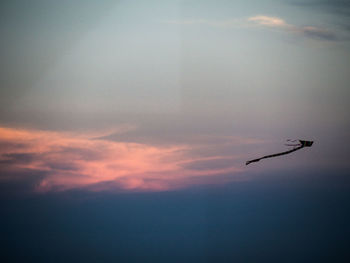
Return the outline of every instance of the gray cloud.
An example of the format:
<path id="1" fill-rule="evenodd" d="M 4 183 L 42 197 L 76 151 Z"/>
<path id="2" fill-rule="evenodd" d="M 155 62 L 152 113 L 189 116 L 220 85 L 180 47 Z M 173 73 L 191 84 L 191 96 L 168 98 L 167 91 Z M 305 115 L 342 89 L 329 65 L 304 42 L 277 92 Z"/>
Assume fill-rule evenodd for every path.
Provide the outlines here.
<path id="1" fill-rule="evenodd" d="M 334 41 L 338 40 L 338 38 L 335 34 L 335 33 L 328 30 L 312 27 L 303 27 L 302 26 L 301 31 L 305 36 L 316 39 L 323 40 Z"/>
<path id="2" fill-rule="evenodd" d="M 345 31 L 350 32 L 350 22 L 349 18 L 350 16 L 350 1 L 346 0 L 315 0 L 303 1 L 297 0 L 295 1 L 291 1 L 290 3 L 301 8 L 304 8 L 315 11 L 320 12 L 328 13 L 333 15 L 336 21 L 336 25 Z"/>
<path id="3" fill-rule="evenodd" d="M 2 155 L 0 160 L 0 164 L 18 164 L 29 163 L 36 159 L 37 154 L 31 153 L 14 153 L 10 154 L 4 154 Z"/>
<path id="4" fill-rule="evenodd" d="M 285 31 L 290 33 L 303 35 L 303 36 L 318 40 L 335 41 L 340 40 L 336 35 L 336 33 L 328 29 L 322 27 L 310 26 L 299 26 L 292 24 L 287 23 L 286 21 L 281 18 L 263 15 L 259 15 L 248 18 L 248 21 L 252 22 L 259 26 L 273 28 Z"/>
<path id="5" fill-rule="evenodd" d="M 79 167 L 73 163 L 65 162 L 47 162 L 46 164 L 50 169 L 55 170 L 61 171 L 59 170 L 66 171 L 78 171 L 79 169 Z"/>
<path id="6" fill-rule="evenodd" d="M 57 152 L 61 154 L 68 154 L 72 155 L 81 160 L 89 161 L 94 160 L 98 160 L 102 158 L 101 155 L 101 154 L 98 150 L 85 148 L 75 147 L 60 147 Z"/>

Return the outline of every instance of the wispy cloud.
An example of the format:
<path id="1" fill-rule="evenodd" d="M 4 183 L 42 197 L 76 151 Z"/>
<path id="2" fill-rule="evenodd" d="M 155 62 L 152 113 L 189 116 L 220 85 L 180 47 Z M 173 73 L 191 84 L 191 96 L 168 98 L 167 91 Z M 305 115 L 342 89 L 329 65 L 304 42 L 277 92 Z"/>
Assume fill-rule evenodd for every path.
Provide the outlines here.
<path id="1" fill-rule="evenodd" d="M 339 29 L 340 38 L 345 40 L 349 40 L 350 26 L 350 1 L 346 0 L 310 0 L 306 1 L 296 0 L 289 0 L 288 2 L 292 5 L 297 6 L 302 9 L 306 9 L 310 12 L 326 13 L 333 16 L 333 22 L 335 27 Z"/>
<path id="2" fill-rule="evenodd" d="M 199 19 L 189 20 L 169 20 L 164 22 L 168 23 L 182 25 L 204 25 L 216 27 L 245 27 L 258 26 L 270 28 L 274 28 L 288 32 L 293 34 L 297 34 L 314 39 L 319 40 L 335 41 L 338 40 L 335 32 L 325 28 L 307 25 L 308 26 L 299 26 L 292 24 L 287 23 L 285 20 L 279 17 L 264 15 L 258 15 L 243 19 L 238 19 L 216 20 Z"/>
<path id="3" fill-rule="evenodd" d="M 255 22 L 260 25 L 272 27 L 287 27 L 291 26 L 287 24 L 283 19 L 276 17 L 266 16 L 262 15 L 258 15 L 258 16 L 249 17 L 248 20 L 249 21 Z"/>
<path id="4" fill-rule="evenodd" d="M 193 150 L 194 145 L 182 144 L 162 146 L 144 143 L 122 142 L 99 139 L 107 132 L 82 134 L 36 130 L 19 129 L 0 127 L 0 145 L 5 146 L 0 148 L 0 184 L 4 182 L 28 180 L 28 177 L 33 178 L 35 186 L 36 191 L 64 190 L 81 188 L 94 191 L 111 190 L 136 191 L 162 191 L 186 187 L 194 184 L 217 183 L 234 180 L 235 176 L 241 169 L 238 163 L 243 163 L 239 155 L 223 155 L 215 154 L 207 155 L 196 154 Z M 243 139 L 242 141 L 233 141 L 231 147 L 247 142 Z M 224 175 L 229 175 L 224 178 L 214 179 Z M 36 173 L 41 177 L 32 177 Z M 199 145 L 195 145 L 197 149 L 202 147 Z"/>
<path id="5" fill-rule="evenodd" d="M 334 41 L 338 39 L 335 33 L 329 30 L 321 28 L 319 28 L 311 26 L 304 26 L 299 29 L 299 33 L 300 32 L 306 36 L 309 37 L 317 39 L 325 40 Z"/>
<path id="6" fill-rule="evenodd" d="M 335 33 L 327 29 L 319 27 L 309 26 L 299 26 L 287 23 L 286 21 L 281 18 L 277 17 L 261 15 L 256 16 L 250 17 L 249 16 L 248 21 L 260 26 L 275 28 L 287 31 L 292 33 L 305 35 L 304 36 L 320 40 L 325 40 L 332 41 L 337 40 Z"/>

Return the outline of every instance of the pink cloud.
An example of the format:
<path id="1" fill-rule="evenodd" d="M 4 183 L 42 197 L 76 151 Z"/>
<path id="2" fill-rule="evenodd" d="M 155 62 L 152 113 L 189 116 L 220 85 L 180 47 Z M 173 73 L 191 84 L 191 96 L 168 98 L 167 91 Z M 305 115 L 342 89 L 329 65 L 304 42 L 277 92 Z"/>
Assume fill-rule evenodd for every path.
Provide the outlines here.
<path id="1" fill-rule="evenodd" d="M 214 178 L 224 175 L 229 175 L 227 180 L 234 180 L 241 170 L 238 164 L 242 162 L 237 155 L 224 155 L 201 156 L 192 152 L 193 148 L 188 144 L 182 144 L 163 146 L 158 146 L 142 143 L 120 142 L 97 139 L 106 134 L 91 133 L 83 134 L 0 127 L 0 143 L 8 146 L 0 148 L 0 161 L 3 165 L 2 170 L 9 172 L 13 171 L 33 171 L 45 174 L 36 185 L 36 191 L 43 192 L 54 190 L 64 190 L 82 188 L 97 191 L 107 190 L 158 191 L 170 190 L 189 186 L 195 184 L 215 182 Z M 224 167 L 209 164 L 216 161 L 229 160 Z M 233 145 L 249 141 L 249 139 L 242 139 L 242 142 L 236 139 L 232 141 Z M 201 169 L 191 168 L 189 164 L 201 163 Z M 10 178 L 0 177 L 1 181 Z M 27 174 L 23 172 L 23 177 Z"/>

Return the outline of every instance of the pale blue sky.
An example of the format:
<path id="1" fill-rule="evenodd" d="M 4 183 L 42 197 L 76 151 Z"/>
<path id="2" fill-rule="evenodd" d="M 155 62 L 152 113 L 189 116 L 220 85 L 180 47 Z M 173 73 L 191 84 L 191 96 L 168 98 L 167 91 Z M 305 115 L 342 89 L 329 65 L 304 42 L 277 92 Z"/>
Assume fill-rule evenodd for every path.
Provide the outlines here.
<path id="1" fill-rule="evenodd" d="M 350 74 L 349 23 L 349 6 L 341 1 L 189 1 L 91 1 L 59 2 L 38 0 L 29 4 L 23 1 L 2 2 L 1 34 L 5 37 L 0 47 L 2 72 L 1 107 L 0 121 L 5 125 L 45 129 L 74 130 L 94 129 L 124 125 L 135 125 L 139 130 L 139 137 L 152 137 L 152 141 L 162 140 L 177 141 L 173 137 L 197 134 L 236 135 L 280 141 L 289 138 L 301 138 L 327 142 L 322 149 L 332 155 L 333 148 L 337 149 L 336 161 L 348 152 L 341 144 L 349 132 L 348 106 Z"/>

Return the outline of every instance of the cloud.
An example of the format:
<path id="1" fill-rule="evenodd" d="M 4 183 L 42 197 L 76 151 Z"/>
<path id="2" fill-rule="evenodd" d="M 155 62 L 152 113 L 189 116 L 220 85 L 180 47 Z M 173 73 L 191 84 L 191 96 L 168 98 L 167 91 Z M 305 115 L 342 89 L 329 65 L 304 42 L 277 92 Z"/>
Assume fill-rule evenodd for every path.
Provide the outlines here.
<path id="1" fill-rule="evenodd" d="M 208 146 L 204 142 L 192 145 L 188 143 L 165 145 L 154 145 L 150 143 L 142 143 L 115 141 L 103 139 L 107 133 L 88 133 L 84 134 L 0 127 L 0 144 L 7 147 L 0 148 L 0 185 L 16 182 L 29 182 L 27 187 L 33 187 L 35 191 L 40 192 L 75 189 L 87 189 L 93 191 L 109 190 L 114 191 L 163 191 L 186 187 L 195 184 L 215 181 L 216 176 L 228 175 L 225 181 L 233 181 L 242 169 L 243 161 L 239 155 L 220 155 L 204 150 Z M 241 143 L 251 142 L 250 138 L 230 140 L 226 138 L 224 143 L 233 148 Z"/>
<path id="2" fill-rule="evenodd" d="M 292 24 L 288 24 L 286 21 L 281 18 L 277 17 L 262 15 L 256 15 L 258 16 L 248 17 L 248 21 L 260 26 L 275 28 L 286 31 L 291 33 L 303 35 L 307 37 L 319 40 L 335 41 L 337 38 L 335 33 L 327 29 L 318 27 L 310 26 L 297 26 Z"/>
<path id="3" fill-rule="evenodd" d="M 278 17 L 265 15 L 258 15 L 243 19 L 239 19 L 217 20 L 197 19 L 191 20 L 170 20 L 166 21 L 166 23 L 182 25 L 206 25 L 216 27 L 248 27 L 256 25 L 259 26 L 279 29 L 290 33 L 297 34 L 310 38 L 318 40 L 336 41 L 338 38 L 335 33 L 328 29 L 319 27 L 311 26 L 299 26 L 287 23 L 284 19 Z"/>
<path id="4" fill-rule="evenodd" d="M 341 33 L 341 39 L 349 40 L 350 26 L 350 1 L 346 0 L 310 0 L 306 1 L 296 0 L 289 0 L 290 4 L 309 11 L 314 12 L 325 13 L 328 15 L 332 15 L 333 17 L 332 21 L 333 21 L 335 27 L 339 29 L 339 33 Z"/>
<path id="5" fill-rule="evenodd" d="M 248 21 L 252 21 L 264 26 L 277 27 L 289 27 L 289 26 L 283 19 L 276 17 L 267 16 L 261 15 L 257 15 L 259 16 L 256 16 L 248 18 Z"/>
<path id="6" fill-rule="evenodd" d="M 304 34 L 305 36 L 317 39 L 324 40 L 328 40 L 333 41 L 337 40 L 337 35 L 336 37 L 335 33 L 325 29 L 310 26 L 306 26 L 301 28 L 300 32 Z"/>

